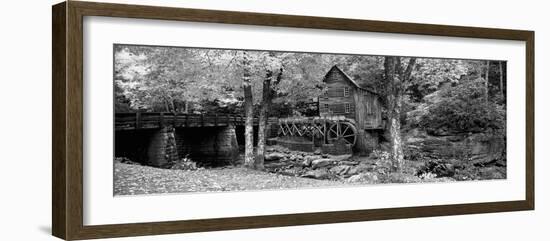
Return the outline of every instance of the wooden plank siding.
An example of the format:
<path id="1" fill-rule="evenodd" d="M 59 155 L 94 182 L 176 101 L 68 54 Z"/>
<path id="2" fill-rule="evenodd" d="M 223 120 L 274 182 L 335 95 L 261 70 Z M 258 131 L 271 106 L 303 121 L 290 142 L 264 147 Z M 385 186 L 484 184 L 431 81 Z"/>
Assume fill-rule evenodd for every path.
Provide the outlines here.
<path id="1" fill-rule="evenodd" d="M 365 92 L 363 96 L 364 96 L 366 101 L 364 102 L 366 109 L 366 115 L 365 122 L 364 124 L 365 128 L 379 128 L 383 127 L 382 118 L 381 111 L 382 113 L 381 104 L 379 98 L 377 95 L 367 92 Z"/>
<path id="2" fill-rule="evenodd" d="M 333 68 L 327 74 L 325 78 L 325 82 L 327 86 L 327 89 L 319 99 L 319 113 L 322 115 L 343 115 L 350 118 L 355 118 L 355 102 L 353 98 L 353 92 L 356 91 L 354 87 L 350 85 L 346 79 L 346 77 Z M 346 104 L 350 106 L 349 110 L 346 114 Z M 349 94 L 345 95 L 346 91 Z"/>
<path id="3" fill-rule="evenodd" d="M 360 127 L 364 127 L 366 129 L 377 129 L 382 127 L 381 108 L 379 97 L 375 94 L 362 88 L 358 88 L 346 74 L 342 72 L 339 68 L 333 67 L 326 75 L 323 81 L 326 83 L 326 90 L 319 98 L 319 113 L 321 116 L 332 115 L 344 116 L 355 120 L 362 119 L 365 123 L 358 123 Z M 360 95 L 365 97 L 360 99 L 362 104 L 365 105 L 366 115 L 364 118 L 357 118 L 356 113 L 356 109 L 357 105 L 355 95 Z"/>

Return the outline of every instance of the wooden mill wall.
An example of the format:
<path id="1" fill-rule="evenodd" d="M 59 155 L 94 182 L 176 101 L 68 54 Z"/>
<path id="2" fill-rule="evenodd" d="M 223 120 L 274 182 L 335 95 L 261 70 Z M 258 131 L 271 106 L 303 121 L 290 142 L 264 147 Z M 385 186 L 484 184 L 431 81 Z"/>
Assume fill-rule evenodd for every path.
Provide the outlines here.
<path id="1" fill-rule="evenodd" d="M 344 75 L 334 68 L 327 74 L 325 81 L 327 86 L 327 90 L 324 94 L 319 97 L 319 112 L 321 116 L 326 114 L 333 115 L 341 115 L 353 119 L 355 118 L 355 102 L 353 96 L 353 94 L 356 88 L 349 83 Z M 346 112 L 346 104 L 350 105 L 349 106 L 349 112 Z M 346 96 L 345 94 L 345 88 L 347 88 L 349 92 Z"/>
<path id="2" fill-rule="evenodd" d="M 359 121 L 358 126 L 363 129 L 377 129 L 382 128 L 381 105 L 378 95 L 366 90 L 358 88 L 353 84 L 347 78 L 341 71 L 336 68 L 332 68 L 327 74 L 325 78 L 326 90 L 319 98 L 319 112 L 321 116 L 326 115 L 338 115 Z M 358 109 L 362 109 L 361 113 L 358 113 Z M 348 106 L 346 111 L 346 105 Z"/>
<path id="3" fill-rule="evenodd" d="M 382 118 L 381 114 L 382 110 L 380 99 L 377 95 L 365 90 L 358 90 L 357 93 L 356 100 L 361 100 L 356 102 L 363 105 L 363 111 L 359 114 L 358 112 L 355 117 L 356 121 L 357 121 L 360 128 L 367 129 L 378 129 L 382 128 L 383 123 L 382 122 Z M 356 111 L 359 112 L 357 110 L 361 106 L 356 106 Z M 361 114 L 364 118 L 361 118 Z"/>

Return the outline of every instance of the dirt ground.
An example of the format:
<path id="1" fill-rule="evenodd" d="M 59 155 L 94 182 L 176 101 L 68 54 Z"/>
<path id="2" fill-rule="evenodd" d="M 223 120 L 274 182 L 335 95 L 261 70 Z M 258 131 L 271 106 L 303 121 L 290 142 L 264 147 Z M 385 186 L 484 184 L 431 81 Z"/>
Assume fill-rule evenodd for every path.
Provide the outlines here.
<path id="1" fill-rule="evenodd" d="M 307 178 L 295 177 L 247 169 L 242 167 L 232 167 L 192 170 L 178 170 L 164 169 L 138 165 L 119 163 L 114 163 L 114 195 L 121 195 L 151 194 L 168 193 L 207 192 L 250 190 L 284 189 L 333 186 L 344 185 L 343 182 L 327 180 L 319 180 Z"/>

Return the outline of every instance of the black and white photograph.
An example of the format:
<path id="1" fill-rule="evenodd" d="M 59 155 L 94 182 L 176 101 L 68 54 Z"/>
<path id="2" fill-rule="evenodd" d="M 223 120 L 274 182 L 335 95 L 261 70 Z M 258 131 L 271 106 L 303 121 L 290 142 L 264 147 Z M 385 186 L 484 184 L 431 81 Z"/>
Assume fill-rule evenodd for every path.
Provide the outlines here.
<path id="1" fill-rule="evenodd" d="M 288 189 L 340 187 L 363 185 L 448 182 L 501 180 L 507 178 L 506 145 L 506 103 L 507 61 L 501 60 L 437 58 L 416 56 L 392 56 L 204 48 L 180 46 L 165 46 L 113 44 L 114 131 L 114 196 L 172 193 L 275 190 Z"/>
<path id="2" fill-rule="evenodd" d="M 496 240 L 500 241 L 543 240 L 549 236 L 550 202 L 548 147 L 550 88 L 550 57 L 549 4 L 544 1 L 411 1 L 401 0 L 377 1 L 279 0 L 275 1 L 219 0 L 182 1 L 164 0 L 27 0 L 5 2 L 2 14 L 2 67 L 1 170 L 0 241 L 110 240 L 201 241 L 359 241 L 372 240 L 435 241 Z"/>

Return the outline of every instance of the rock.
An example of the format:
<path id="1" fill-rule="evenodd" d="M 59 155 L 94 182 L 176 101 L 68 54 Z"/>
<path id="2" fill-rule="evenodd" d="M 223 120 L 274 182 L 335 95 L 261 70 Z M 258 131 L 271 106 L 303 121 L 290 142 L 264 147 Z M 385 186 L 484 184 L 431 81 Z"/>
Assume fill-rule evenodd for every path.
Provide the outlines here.
<path id="1" fill-rule="evenodd" d="M 378 182 L 378 176 L 374 173 L 361 173 L 352 176 L 345 180 L 348 181 L 346 182 L 353 183 L 359 182 L 364 183 L 373 184 Z"/>
<path id="2" fill-rule="evenodd" d="M 345 160 L 337 162 L 341 165 L 346 165 L 353 166 L 358 164 L 358 162 L 354 161 Z"/>
<path id="3" fill-rule="evenodd" d="M 302 169 L 297 167 L 293 167 L 291 168 L 283 169 L 278 172 L 280 174 L 288 176 L 298 176 L 302 170 Z"/>
<path id="4" fill-rule="evenodd" d="M 327 158 L 330 156 L 327 154 L 322 154 L 322 156 L 321 154 L 322 158 Z"/>
<path id="5" fill-rule="evenodd" d="M 287 159 L 290 161 L 296 161 L 297 157 L 297 156 L 293 154 Z"/>
<path id="6" fill-rule="evenodd" d="M 441 128 L 434 129 L 430 128 L 427 130 L 428 134 L 435 136 L 448 136 L 453 135 L 453 133 L 445 127 L 441 127 Z"/>
<path id="7" fill-rule="evenodd" d="M 197 170 L 197 168 L 196 163 L 190 160 L 185 160 L 187 161 L 179 161 L 173 164 L 170 168 L 170 169 L 179 170 Z"/>
<path id="8" fill-rule="evenodd" d="M 322 168 L 324 169 L 320 169 L 308 171 L 304 174 L 303 173 L 302 177 L 306 177 L 318 179 L 328 179 L 329 175 L 327 169 Z"/>
<path id="9" fill-rule="evenodd" d="M 270 153 L 266 155 L 265 156 L 265 161 L 277 161 L 286 157 L 286 155 L 282 153 L 278 152 L 274 152 Z"/>
<path id="10" fill-rule="evenodd" d="M 337 175 L 345 175 L 351 168 L 351 166 L 343 165 L 338 165 L 340 166 L 335 166 L 329 169 L 330 172 Z"/>
<path id="11" fill-rule="evenodd" d="M 391 173 L 391 171 L 390 167 L 377 167 L 376 170 L 377 173 L 381 175 L 386 175 Z"/>
<path id="12" fill-rule="evenodd" d="M 264 164 L 264 167 L 268 169 L 274 169 L 283 167 L 288 165 L 287 163 L 281 162 L 271 162 L 273 163 L 268 163 Z"/>
<path id="13" fill-rule="evenodd" d="M 505 168 L 495 167 L 489 167 L 487 168 L 481 168 L 479 171 L 479 176 L 481 180 L 504 179 L 506 178 L 506 170 Z"/>
<path id="14" fill-rule="evenodd" d="M 315 155 L 321 155 L 322 153 L 321 154 L 321 149 L 316 149 L 314 152 Z"/>
<path id="15" fill-rule="evenodd" d="M 426 173 L 432 173 L 436 175 L 438 177 L 451 177 L 455 175 L 455 169 L 453 165 L 449 163 L 446 163 L 442 161 L 435 160 L 431 160 L 427 162 L 417 171 L 417 176 L 419 176 Z"/>
<path id="16" fill-rule="evenodd" d="M 464 136 L 458 135 L 454 135 L 450 136 L 447 136 L 447 140 L 451 142 L 458 142 L 464 140 Z"/>
<path id="17" fill-rule="evenodd" d="M 333 160 L 328 158 L 325 158 L 321 159 L 313 160 L 311 163 L 312 168 L 315 169 L 322 167 L 328 166 L 329 165 L 333 163 Z"/>
<path id="18" fill-rule="evenodd" d="M 354 167 L 350 168 L 350 170 L 346 173 L 350 175 L 355 175 L 360 173 L 372 171 L 374 169 L 373 165 L 361 163 L 361 164 L 358 165 Z"/>
<path id="19" fill-rule="evenodd" d="M 307 158 L 303 160 L 301 164 L 303 165 L 301 166 L 307 167 L 311 166 L 312 160 Z"/>
<path id="20" fill-rule="evenodd" d="M 499 156 L 505 156 L 506 146 L 505 140 L 500 134 L 490 130 L 480 133 L 463 133 L 459 134 L 453 133 L 445 133 L 449 131 L 442 129 L 430 134 L 414 129 L 405 134 L 403 139 L 405 143 L 405 156 L 410 160 L 417 160 L 422 161 L 426 159 L 446 159 L 460 157 L 469 158 L 476 162 L 488 162 L 494 159 L 504 159 Z"/>
<path id="21" fill-rule="evenodd" d="M 323 158 L 319 155 L 315 155 L 311 156 L 305 156 L 304 158 L 305 160 L 309 160 L 310 162 L 314 160 L 315 160 Z"/>
<path id="22" fill-rule="evenodd" d="M 391 150 L 391 146 L 389 142 L 382 142 L 381 144 L 380 142 L 380 147 L 381 151 L 386 152 L 390 152 Z"/>
<path id="23" fill-rule="evenodd" d="M 355 175 L 354 175 L 350 177 L 345 181 L 351 183 L 355 182 L 358 182 L 360 180 L 361 176 L 361 174 L 357 174 Z"/>

